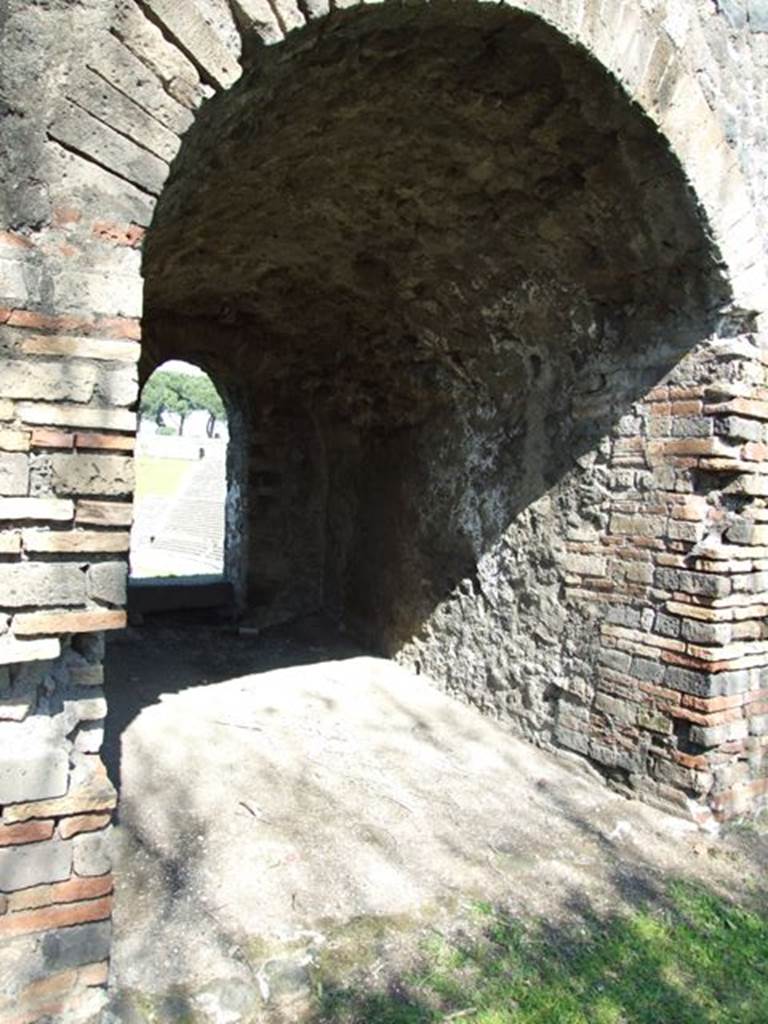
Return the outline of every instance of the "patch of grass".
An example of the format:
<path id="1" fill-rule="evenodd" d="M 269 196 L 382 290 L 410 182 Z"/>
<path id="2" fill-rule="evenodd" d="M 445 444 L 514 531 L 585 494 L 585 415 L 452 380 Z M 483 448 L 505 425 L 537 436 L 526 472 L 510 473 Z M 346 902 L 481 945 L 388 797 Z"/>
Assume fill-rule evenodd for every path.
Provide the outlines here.
<path id="1" fill-rule="evenodd" d="M 463 932 L 449 939 L 437 935 L 422 947 L 421 966 L 408 977 L 388 984 L 384 991 L 365 991 L 363 987 L 325 985 L 314 1020 L 335 1024 L 434 1024 L 448 1020 L 466 1024 L 765 1024 L 768 1020 L 768 913 L 740 909 L 700 886 L 677 882 L 670 885 L 664 907 L 649 907 L 605 920 L 592 915 L 562 928 L 543 922 L 524 924 L 487 903 L 476 906 L 475 919 Z"/>
<path id="2" fill-rule="evenodd" d="M 136 458 L 136 499 L 149 498 L 169 498 L 175 496 L 181 488 L 190 469 L 195 463 L 186 459 L 179 459 L 161 458 L 150 456 L 141 456 Z"/>

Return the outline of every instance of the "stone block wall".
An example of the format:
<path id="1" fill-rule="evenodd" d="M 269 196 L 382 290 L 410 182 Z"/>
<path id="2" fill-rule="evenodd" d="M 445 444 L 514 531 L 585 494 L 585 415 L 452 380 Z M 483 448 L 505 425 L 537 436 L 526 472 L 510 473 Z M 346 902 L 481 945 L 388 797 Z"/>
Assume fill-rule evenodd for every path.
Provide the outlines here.
<path id="1" fill-rule="evenodd" d="M 116 795 L 99 757 L 106 706 L 103 690 L 103 632 L 125 625 L 126 574 L 133 479 L 132 452 L 138 343 L 119 337 L 101 337 L 117 324 L 78 322 L 8 306 L 0 311 L 0 335 L 3 425 L 0 434 L 0 870 L 0 1021 L 21 1022 L 96 1013 L 103 999 L 109 953 L 112 878 L 106 843 Z"/>
<path id="2" fill-rule="evenodd" d="M 64 640 L 58 657 L 0 668 L 0 969 L 0 1021 L 19 1024 L 40 1019 L 63 1020 L 71 1013 L 79 1018 L 94 1016 L 102 1005 L 109 960 L 112 879 L 108 848 L 108 833 L 117 795 L 99 758 L 106 707 L 103 691 L 103 634 L 95 633 Z"/>
<path id="3" fill-rule="evenodd" d="M 129 548 L 130 499 L 133 483 L 132 461 L 134 413 L 128 409 L 136 401 L 136 342 L 33 332 L 28 323 L 46 323 L 45 317 L 7 307 L 0 311 L 0 371 L 3 383 L 0 480 L 0 545 L 4 557 L 0 569 L 0 594 L 5 615 L 0 626 L 0 660 L 5 664 L 52 656 L 58 634 L 122 626 L 125 595 L 125 553 Z"/>

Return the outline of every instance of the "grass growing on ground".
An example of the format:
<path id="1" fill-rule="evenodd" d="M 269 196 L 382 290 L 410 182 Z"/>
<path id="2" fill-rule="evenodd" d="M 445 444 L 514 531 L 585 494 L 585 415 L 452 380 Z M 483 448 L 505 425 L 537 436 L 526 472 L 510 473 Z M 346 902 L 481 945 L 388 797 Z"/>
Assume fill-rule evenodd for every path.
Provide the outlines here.
<path id="1" fill-rule="evenodd" d="M 182 459 L 162 458 L 150 456 L 138 456 L 136 460 L 136 499 L 149 498 L 170 498 L 176 496 L 190 470 L 196 463 L 188 459 Z"/>
<path id="2" fill-rule="evenodd" d="M 420 969 L 377 993 L 354 987 L 324 986 L 315 1020 L 336 1024 L 434 1024 L 448 1020 L 460 1024 L 766 1024 L 768 1020 L 768 911 L 743 911 L 701 887 L 680 883 L 670 885 L 664 907 L 642 909 L 606 920 L 586 915 L 574 926 L 524 925 L 491 905 L 477 905 L 473 925 L 451 939 L 436 935 L 424 948 Z"/>

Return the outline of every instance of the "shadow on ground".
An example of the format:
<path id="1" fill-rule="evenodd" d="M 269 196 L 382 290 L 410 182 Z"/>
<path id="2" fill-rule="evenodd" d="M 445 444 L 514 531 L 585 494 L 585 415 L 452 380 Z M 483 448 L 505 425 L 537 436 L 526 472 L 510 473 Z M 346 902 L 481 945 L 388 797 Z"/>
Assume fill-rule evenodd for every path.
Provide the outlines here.
<path id="1" fill-rule="evenodd" d="M 210 625 L 211 614 L 207 609 L 199 613 L 191 612 L 156 617 L 156 624 L 140 628 L 130 628 L 111 637 L 107 648 L 106 679 L 109 713 L 106 723 L 102 754 L 110 779 L 119 791 L 121 780 L 121 739 L 126 730 L 145 708 L 160 702 L 162 697 L 198 686 L 204 686 L 251 673 L 360 655 L 362 650 L 318 616 L 284 627 L 274 627 L 256 635 L 241 635 L 233 627 Z"/>
<path id="2" fill-rule="evenodd" d="M 399 667 L 308 632 L 240 639 L 212 629 L 139 632 L 128 644 L 113 644 L 109 659 L 110 765 L 122 775 L 120 824 L 115 832 L 117 895 L 111 1007 L 104 1024 L 226 1024 L 272 1022 L 405 1024 L 462 1019 L 487 1024 L 755 1023 L 768 1019 L 763 894 L 766 836 L 757 825 L 734 830 L 724 839 L 701 835 L 683 822 L 614 794 L 577 762 L 538 751 Z"/>

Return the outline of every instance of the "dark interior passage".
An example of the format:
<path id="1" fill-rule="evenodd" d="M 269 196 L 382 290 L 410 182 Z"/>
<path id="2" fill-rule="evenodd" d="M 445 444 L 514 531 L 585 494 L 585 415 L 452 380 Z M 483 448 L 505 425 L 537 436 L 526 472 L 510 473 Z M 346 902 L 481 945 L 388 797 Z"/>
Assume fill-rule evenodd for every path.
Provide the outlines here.
<path id="1" fill-rule="evenodd" d="M 227 558 L 250 618 L 263 625 L 321 609 L 379 650 L 422 668 L 483 706 L 515 715 L 532 735 L 547 731 L 558 680 L 585 672 L 594 656 L 594 613 L 565 603 L 563 540 L 569 530 L 604 531 L 609 469 L 601 441 L 646 391 L 708 334 L 725 297 L 714 254 L 681 170 L 650 122 L 587 55 L 529 14 L 460 4 L 404 9 L 382 5 L 297 32 L 280 48 L 257 50 L 240 83 L 204 107 L 176 162 L 148 236 L 145 261 L 147 358 L 156 361 L 172 349 L 212 370 L 235 414 L 238 525 Z"/>

